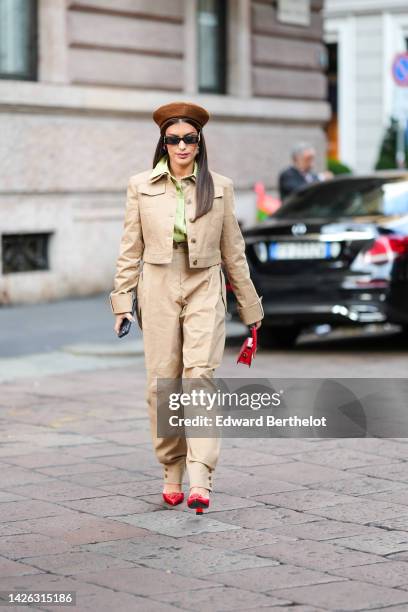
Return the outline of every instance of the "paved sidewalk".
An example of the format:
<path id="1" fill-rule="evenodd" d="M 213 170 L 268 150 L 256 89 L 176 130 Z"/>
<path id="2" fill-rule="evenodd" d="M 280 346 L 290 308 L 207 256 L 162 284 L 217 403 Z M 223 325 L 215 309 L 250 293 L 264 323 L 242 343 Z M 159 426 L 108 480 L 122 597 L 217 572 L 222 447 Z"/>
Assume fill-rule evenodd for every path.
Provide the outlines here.
<path id="1" fill-rule="evenodd" d="M 318 612 L 324 610 L 379 610 L 408 611 L 408 440 L 348 439 L 224 439 L 211 508 L 204 517 L 197 517 L 184 504 L 174 509 L 165 508 L 161 498 L 161 471 L 152 453 L 143 394 L 145 375 L 142 358 L 134 358 L 130 366 L 64 372 L 50 376 L 13 380 L 0 385 L 2 445 L 0 449 L 0 590 L 76 591 L 77 602 L 74 610 L 164 612 L 172 610 L 272 610 L 276 612 Z M 257 369 L 237 371 L 236 348 L 228 349 L 219 376 L 279 376 L 279 357 L 268 353 L 257 356 Z M 298 354 L 293 357 L 292 371 L 285 366 L 286 376 L 294 375 L 301 361 L 313 370 L 313 356 Z M 44 604 L 30 609 L 61 610 Z M 339 355 L 333 366 L 337 372 L 343 356 Z M 3 609 L 28 609 L 16 606 Z"/>

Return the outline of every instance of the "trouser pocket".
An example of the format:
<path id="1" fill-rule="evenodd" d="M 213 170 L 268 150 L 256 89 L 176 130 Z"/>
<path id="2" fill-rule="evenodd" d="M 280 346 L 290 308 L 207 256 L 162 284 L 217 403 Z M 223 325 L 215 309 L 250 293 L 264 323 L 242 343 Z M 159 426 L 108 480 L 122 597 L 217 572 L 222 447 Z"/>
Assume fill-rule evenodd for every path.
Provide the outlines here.
<path id="1" fill-rule="evenodd" d="M 142 329 L 142 295 L 143 275 L 143 271 L 142 271 L 139 276 L 138 283 L 136 289 L 136 312 L 135 312 L 138 323 L 140 329 Z"/>
<path id="2" fill-rule="evenodd" d="M 219 270 L 221 286 L 221 294 L 225 310 L 226 313 L 227 311 L 227 301 L 226 282 L 224 272 L 223 272 L 221 263 L 220 265 L 219 263 Z"/>

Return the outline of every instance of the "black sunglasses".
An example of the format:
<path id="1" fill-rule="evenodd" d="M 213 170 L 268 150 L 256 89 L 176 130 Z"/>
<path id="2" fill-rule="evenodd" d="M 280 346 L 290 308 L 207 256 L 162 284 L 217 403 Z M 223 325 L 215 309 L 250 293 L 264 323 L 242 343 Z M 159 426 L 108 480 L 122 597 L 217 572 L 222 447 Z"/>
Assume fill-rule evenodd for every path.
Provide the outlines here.
<path id="1" fill-rule="evenodd" d="M 199 141 L 199 135 L 197 134 L 188 134 L 182 137 L 181 137 L 174 135 L 164 136 L 163 139 L 164 144 L 174 145 L 178 145 L 182 139 L 186 145 L 193 144 L 197 144 Z"/>

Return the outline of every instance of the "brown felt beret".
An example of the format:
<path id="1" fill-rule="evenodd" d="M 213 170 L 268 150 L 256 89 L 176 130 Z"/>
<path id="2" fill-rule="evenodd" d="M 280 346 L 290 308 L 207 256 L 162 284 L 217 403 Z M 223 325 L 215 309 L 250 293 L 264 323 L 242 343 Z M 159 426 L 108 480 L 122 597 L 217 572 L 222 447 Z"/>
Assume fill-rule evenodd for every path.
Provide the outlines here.
<path id="1" fill-rule="evenodd" d="M 160 106 L 153 113 L 153 120 L 161 127 L 165 121 L 171 118 L 184 117 L 190 118 L 196 121 L 202 127 L 206 124 L 210 116 L 208 112 L 202 107 L 193 103 L 185 102 L 175 102 Z"/>

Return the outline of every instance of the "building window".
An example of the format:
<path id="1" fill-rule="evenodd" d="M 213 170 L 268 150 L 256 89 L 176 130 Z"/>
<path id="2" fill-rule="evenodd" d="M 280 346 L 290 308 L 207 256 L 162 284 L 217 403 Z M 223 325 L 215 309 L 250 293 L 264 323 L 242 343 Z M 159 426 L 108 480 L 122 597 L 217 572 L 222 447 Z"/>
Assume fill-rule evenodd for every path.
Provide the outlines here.
<path id="1" fill-rule="evenodd" d="M 221 93 L 222 94 L 226 93 L 226 68 L 227 14 L 226 0 L 199 0 L 198 5 L 198 86 L 199 92 Z"/>
<path id="2" fill-rule="evenodd" d="M 37 0 L 0 0 L 0 78 L 9 79 L 36 80 L 37 66 Z"/>
<path id="3" fill-rule="evenodd" d="M 48 255 L 51 233 L 22 233 L 20 234 L 4 234 L 2 237 L 2 268 L 3 274 L 41 270 L 49 270 L 49 259 Z"/>
<path id="4" fill-rule="evenodd" d="M 331 118 L 327 126 L 328 156 L 330 158 L 338 159 L 339 153 L 338 124 L 338 43 L 330 43 L 326 45 L 328 61 L 326 73 L 327 77 L 327 99 L 331 108 Z"/>

